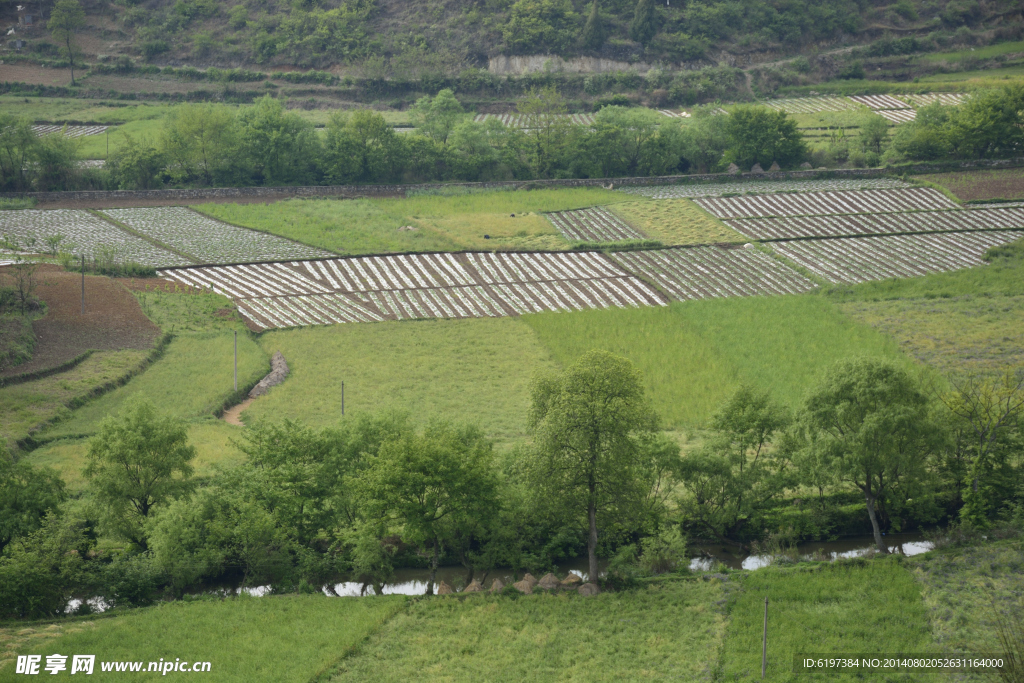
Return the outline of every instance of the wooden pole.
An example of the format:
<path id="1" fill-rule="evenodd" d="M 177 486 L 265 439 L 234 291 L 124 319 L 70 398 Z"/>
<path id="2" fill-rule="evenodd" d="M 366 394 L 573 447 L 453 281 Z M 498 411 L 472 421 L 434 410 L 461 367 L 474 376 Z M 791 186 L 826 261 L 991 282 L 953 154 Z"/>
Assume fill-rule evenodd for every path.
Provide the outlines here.
<path id="1" fill-rule="evenodd" d="M 345 401 L 344 380 L 341 384 L 341 412 L 344 417 L 345 411 Z"/>
<path id="2" fill-rule="evenodd" d="M 767 637 L 768 609 L 768 599 L 766 596 L 765 600 L 764 615 L 763 630 L 762 653 L 762 663 L 761 676 L 762 680 L 765 678 L 767 658 L 766 660 Z"/>
<path id="3" fill-rule="evenodd" d="M 238 364 L 237 351 L 237 331 L 234 331 L 234 391 L 238 392 L 237 391 L 238 387 L 237 378 L 237 368 Z"/>
<path id="4" fill-rule="evenodd" d="M 85 313 L 85 260 L 84 253 L 81 257 L 81 314 L 84 315 Z"/>

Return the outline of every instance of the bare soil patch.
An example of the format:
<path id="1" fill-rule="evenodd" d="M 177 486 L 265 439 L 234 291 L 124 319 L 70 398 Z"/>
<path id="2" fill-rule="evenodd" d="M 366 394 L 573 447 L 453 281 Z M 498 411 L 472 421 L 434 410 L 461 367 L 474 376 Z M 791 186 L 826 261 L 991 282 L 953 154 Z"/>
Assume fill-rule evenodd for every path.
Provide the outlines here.
<path id="1" fill-rule="evenodd" d="M 36 344 L 32 360 L 1 373 L 6 376 L 48 369 L 68 361 L 88 350 L 149 349 L 161 331 L 144 314 L 135 297 L 123 286 L 109 277 L 85 276 L 86 312 L 81 314 L 81 275 L 63 271 L 58 266 L 42 265 L 36 274 L 39 285 L 34 293 L 48 305 L 46 316 L 33 322 Z M 0 268 L 1 277 L 10 268 Z"/>
<path id="2" fill-rule="evenodd" d="M 34 85 L 63 86 L 70 85 L 70 70 L 66 68 L 50 68 L 37 65 L 22 65 L 4 64 L 2 68 L 3 72 L 3 80 L 11 82 L 21 82 Z"/>
<path id="3" fill-rule="evenodd" d="M 942 185 L 964 201 L 999 199 L 1024 199 L 1024 168 L 988 170 L 918 176 L 919 179 Z"/>

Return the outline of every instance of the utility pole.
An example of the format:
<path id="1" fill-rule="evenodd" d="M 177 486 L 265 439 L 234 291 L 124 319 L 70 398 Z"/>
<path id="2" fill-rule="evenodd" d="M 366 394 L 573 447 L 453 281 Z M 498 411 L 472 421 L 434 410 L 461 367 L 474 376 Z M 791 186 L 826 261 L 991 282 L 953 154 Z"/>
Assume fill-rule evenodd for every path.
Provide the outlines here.
<path id="1" fill-rule="evenodd" d="M 768 597 L 765 597 L 764 617 L 763 628 L 762 659 L 761 679 L 765 679 L 767 659 L 766 658 L 767 636 L 768 610 Z"/>
<path id="2" fill-rule="evenodd" d="M 237 378 L 238 374 L 238 364 L 237 341 L 237 329 L 234 333 L 234 391 L 237 392 L 238 386 Z"/>
<path id="3" fill-rule="evenodd" d="M 85 313 L 85 260 L 84 253 L 81 257 L 81 314 L 84 315 Z"/>
<path id="4" fill-rule="evenodd" d="M 345 411 L 345 400 L 344 381 L 342 381 L 341 386 L 341 412 L 344 417 Z"/>

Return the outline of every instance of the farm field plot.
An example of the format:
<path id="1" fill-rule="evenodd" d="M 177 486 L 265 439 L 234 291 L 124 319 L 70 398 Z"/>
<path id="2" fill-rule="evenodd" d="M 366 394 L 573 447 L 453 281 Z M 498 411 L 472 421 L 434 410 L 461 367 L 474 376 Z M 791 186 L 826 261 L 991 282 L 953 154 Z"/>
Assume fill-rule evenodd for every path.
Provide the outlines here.
<path id="1" fill-rule="evenodd" d="M 212 289 L 235 299 L 240 311 L 259 329 L 348 322 L 372 322 L 390 319 L 496 317 L 549 310 L 575 310 L 611 306 L 664 305 L 663 296 L 598 253 L 471 253 L 467 254 L 422 254 L 170 270 L 161 275 L 187 285 Z"/>
<path id="2" fill-rule="evenodd" d="M 890 95 L 864 95 L 862 96 L 850 96 L 847 98 L 858 104 L 860 104 L 874 110 L 883 110 L 906 109 L 911 108 L 910 104 Z"/>
<path id="3" fill-rule="evenodd" d="M 955 173 L 936 174 L 916 177 L 919 179 L 940 185 L 948 189 L 960 199 L 966 201 L 1000 199 L 1024 199 L 1024 169 L 1015 168 L 1013 169 L 983 170 Z"/>
<path id="4" fill-rule="evenodd" d="M 600 207 L 547 214 L 547 217 L 566 239 L 578 241 L 597 242 L 608 242 L 646 239 L 646 235 L 626 223 L 607 209 Z"/>
<path id="5" fill-rule="evenodd" d="M 900 110 L 875 110 L 875 113 L 892 122 L 897 124 L 910 122 L 916 120 L 916 111 L 911 109 L 902 109 Z"/>
<path id="6" fill-rule="evenodd" d="M 506 114 L 478 114 L 474 120 L 479 123 L 491 119 L 498 119 L 503 125 L 514 128 L 527 128 L 531 123 L 531 117 L 526 115 L 514 113 Z M 568 114 L 557 118 L 565 119 L 570 123 L 576 125 L 593 125 L 595 121 L 594 114 Z"/>
<path id="7" fill-rule="evenodd" d="M 764 101 L 764 105 L 772 109 L 785 112 L 790 114 L 845 111 L 857 108 L 857 105 L 846 98 L 838 97 L 801 97 Z"/>
<path id="8" fill-rule="evenodd" d="M 747 241 L 743 235 L 728 227 L 721 221 L 713 217 L 688 199 L 667 199 L 660 201 L 623 202 L 612 206 L 607 210 L 617 215 L 653 239 L 665 245 L 678 245 L 743 242 Z"/>
<path id="9" fill-rule="evenodd" d="M 317 258 L 331 255 L 329 252 L 268 234 L 220 222 L 183 207 L 107 209 L 104 214 L 138 232 L 167 245 L 175 250 L 189 255 L 199 263 L 223 263 L 278 260 L 292 258 Z"/>
<path id="10" fill-rule="evenodd" d="M 815 288 L 815 284 L 771 257 L 753 248 L 694 247 L 690 248 L 640 252 L 625 252 L 613 254 L 614 258 L 627 268 L 645 276 L 678 300 L 701 299 L 723 297 L 803 293 Z"/>
<path id="11" fill-rule="evenodd" d="M 926 106 L 938 102 L 943 105 L 955 106 L 963 103 L 967 100 L 969 96 L 965 94 L 955 93 L 929 93 L 925 94 L 914 94 L 900 95 L 899 98 L 908 102 L 912 105 L 918 107 Z"/>
<path id="12" fill-rule="evenodd" d="M 663 109 L 659 109 L 658 112 L 668 117 L 673 118 L 690 118 L 691 116 L 688 112 L 684 111 L 676 112 L 669 110 Z"/>
<path id="13" fill-rule="evenodd" d="M 805 192 L 866 190 L 873 189 L 899 189 L 912 187 L 907 183 L 896 178 L 877 178 L 873 179 L 841 179 L 739 182 L 726 183 L 623 187 L 616 191 L 658 199 L 694 198 L 720 196 L 726 194 L 759 194 Z"/>
<path id="14" fill-rule="evenodd" d="M 969 232 L 826 239 L 774 243 L 772 248 L 787 258 L 830 282 L 850 284 L 867 281 L 903 277 L 912 277 L 984 265 L 982 257 L 989 248 L 1010 243 L 1021 238 L 1022 233 L 1014 231 L 973 231 Z"/>
<path id="15" fill-rule="evenodd" d="M 730 220 L 725 222 L 729 227 L 746 236 L 755 239 L 780 239 L 898 233 L 1004 229 L 1011 228 L 1024 228 L 1024 208 L 981 208 L 974 210 L 960 210 L 893 214 L 825 216 L 811 216 Z"/>
<path id="16" fill-rule="evenodd" d="M 929 211 L 955 209 L 961 208 L 940 192 L 930 188 L 911 188 L 898 190 L 871 190 L 840 192 L 818 192 L 738 197 L 702 198 L 693 201 L 719 219 L 761 217 L 871 213 L 890 213 L 912 211 Z"/>
<path id="17" fill-rule="evenodd" d="M 38 124 L 31 127 L 32 131 L 38 136 L 43 136 L 62 132 L 67 137 L 74 138 L 100 134 L 107 130 L 108 126 L 102 125 L 87 126 L 83 125 L 45 124 Z"/>
<path id="18" fill-rule="evenodd" d="M 63 247 L 76 255 L 96 256 L 99 252 L 113 253 L 121 260 L 159 267 L 186 265 L 190 263 L 187 259 L 150 243 L 82 210 L 66 209 L 42 210 L 27 209 L 0 212 L 0 235 L 12 238 L 29 251 L 44 250 L 46 238 L 62 235 L 69 244 Z"/>

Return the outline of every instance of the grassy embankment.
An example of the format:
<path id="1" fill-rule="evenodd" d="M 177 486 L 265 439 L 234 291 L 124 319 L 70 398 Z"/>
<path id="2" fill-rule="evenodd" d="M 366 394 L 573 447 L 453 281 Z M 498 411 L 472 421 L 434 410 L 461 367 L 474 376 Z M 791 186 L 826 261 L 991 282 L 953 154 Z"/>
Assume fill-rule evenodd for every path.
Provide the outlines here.
<path id="1" fill-rule="evenodd" d="M 165 603 L 154 607 L 134 610 L 119 616 L 72 623 L 53 639 L 46 638 L 46 626 L 0 628 L 0 640 L 6 665 L 0 663 L 0 681 L 20 680 L 10 659 L 16 654 L 39 653 L 45 656 L 57 652 L 64 654 L 96 654 L 97 661 L 91 680 L 123 680 L 126 676 L 143 681 L 167 680 L 157 673 L 101 673 L 100 661 L 143 661 L 173 660 L 211 661 L 210 672 L 195 674 L 207 681 L 230 682 L 270 681 L 304 683 L 333 665 L 350 648 L 355 647 L 404 606 L 406 598 L 385 596 L 371 599 L 334 599 L 319 595 L 292 595 L 261 598 L 240 597 L 236 599 Z"/>
<path id="2" fill-rule="evenodd" d="M 296 199 L 268 204 L 204 204 L 192 207 L 215 218 L 279 235 L 341 254 L 431 251 L 467 249 L 569 249 L 569 244 L 540 212 L 559 211 L 636 200 L 621 193 L 600 189 L 582 188 L 481 192 L 447 195 L 423 194 L 401 199 L 317 200 Z M 398 230 L 409 225 L 416 230 Z"/>

